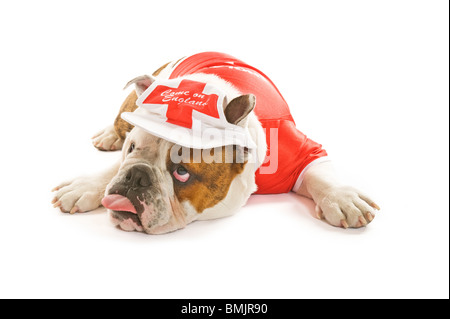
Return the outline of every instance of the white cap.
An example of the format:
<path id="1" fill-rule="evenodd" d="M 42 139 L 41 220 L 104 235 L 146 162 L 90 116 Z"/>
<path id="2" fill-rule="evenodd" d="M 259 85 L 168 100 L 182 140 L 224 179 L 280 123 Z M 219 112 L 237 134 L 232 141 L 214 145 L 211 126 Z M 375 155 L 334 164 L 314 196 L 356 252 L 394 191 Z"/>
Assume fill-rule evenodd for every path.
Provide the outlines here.
<path id="1" fill-rule="evenodd" d="M 157 80 L 135 101 L 139 108 L 134 112 L 125 112 L 121 115 L 124 120 L 154 135 L 179 145 L 186 147 L 198 149 L 206 149 L 229 145 L 237 145 L 251 149 L 257 148 L 247 128 L 232 124 L 227 121 L 224 112 L 223 105 L 225 94 L 218 88 L 209 84 L 185 79 L 173 79 L 171 80 Z"/>

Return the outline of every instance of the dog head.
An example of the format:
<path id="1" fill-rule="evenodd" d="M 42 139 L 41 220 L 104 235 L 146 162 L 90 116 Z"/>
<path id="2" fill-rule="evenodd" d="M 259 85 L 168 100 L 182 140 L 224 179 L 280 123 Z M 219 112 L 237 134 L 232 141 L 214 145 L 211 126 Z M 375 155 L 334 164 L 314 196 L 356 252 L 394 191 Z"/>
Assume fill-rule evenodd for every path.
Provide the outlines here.
<path id="1" fill-rule="evenodd" d="M 127 231 L 138 231 L 154 234 L 167 233 L 184 227 L 194 220 L 217 218 L 232 214 L 246 202 L 248 198 L 256 189 L 254 173 L 259 163 L 252 160 L 252 154 L 244 147 L 231 145 L 202 150 L 183 147 L 149 133 L 136 126 L 128 135 L 123 146 L 121 167 L 107 187 L 105 197 L 101 203 L 110 210 L 110 215 L 114 224 Z M 224 112 L 228 123 L 244 126 L 256 126 L 254 140 L 263 143 L 261 152 L 265 153 L 265 142 L 264 135 L 255 116 L 251 113 L 255 105 L 255 98 L 251 95 L 239 95 L 233 98 L 227 94 Z M 143 89 L 137 86 L 138 95 Z"/>

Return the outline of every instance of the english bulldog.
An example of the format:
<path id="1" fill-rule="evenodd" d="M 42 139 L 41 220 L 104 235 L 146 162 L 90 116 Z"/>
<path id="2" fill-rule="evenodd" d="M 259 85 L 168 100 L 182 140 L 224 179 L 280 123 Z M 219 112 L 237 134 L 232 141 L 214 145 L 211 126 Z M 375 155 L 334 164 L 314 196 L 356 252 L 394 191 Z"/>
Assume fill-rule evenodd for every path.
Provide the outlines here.
<path id="1" fill-rule="evenodd" d="M 114 124 L 101 131 L 93 137 L 93 145 L 100 150 L 107 151 L 122 150 L 120 163 L 94 176 L 81 177 L 55 187 L 56 195 L 51 202 L 63 212 L 73 213 L 90 211 L 102 205 L 107 208 L 113 224 L 122 230 L 161 234 L 177 230 L 196 220 L 208 220 L 232 215 L 244 205 L 252 194 L 273 194 L 291 192 L 313 199 L 316 205 L 316 216 L 333 226 L 347 228 L 365 227 L 373 220 L 379 205 L 355 188 L 342 185 L 335 176 L 325 150 L 297 129 L 286 102 L 272 81 L 261 71 L 229 55 L 216 52 L 204 52 L 167 63 L 150 75 L 142 75 L 128 82 L 126 88 L 133 85 L 134 89 L 124 101 Z"/>

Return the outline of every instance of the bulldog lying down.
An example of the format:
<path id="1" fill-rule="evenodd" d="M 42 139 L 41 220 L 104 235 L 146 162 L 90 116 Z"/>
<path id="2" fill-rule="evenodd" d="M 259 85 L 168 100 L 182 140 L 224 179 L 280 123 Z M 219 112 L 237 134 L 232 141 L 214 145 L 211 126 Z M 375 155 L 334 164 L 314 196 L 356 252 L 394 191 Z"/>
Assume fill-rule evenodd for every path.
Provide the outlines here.
<path id="1" fill-rule="evenodd" d="M 108 209 L 112 222 L 123 230 L 159 234 L 175 231 L 196 220 L 214 219 L 231 215 L 244 205 L 252 194 L 271 194 L 291 192 L 314 199 L 317 218 L 326 220 L 331 225 L 344 228 L 365 226 L 373 220 L 375 210 L 380 208 L 371 199 L 354 188 L 341 185 L 335 176 L 322 146 L 309 139 L 297 129 L 286 102 L 270 79 L 260 71 L 229 55 L 213 52 L 205 52 L 168 63 L 154 72 L 152 76 L 142 75 L 126 84 L 136 86 L 123 103 L 113 126 L 105 128 L 93 138 L 93 145 L 104 151 L 123 150 L 120 162 L 105 171 L 93 176 L 81 177 L 57 186 L 53 204 L 64 212 L 74 213 L 90 211 L 102 205 Z"/>

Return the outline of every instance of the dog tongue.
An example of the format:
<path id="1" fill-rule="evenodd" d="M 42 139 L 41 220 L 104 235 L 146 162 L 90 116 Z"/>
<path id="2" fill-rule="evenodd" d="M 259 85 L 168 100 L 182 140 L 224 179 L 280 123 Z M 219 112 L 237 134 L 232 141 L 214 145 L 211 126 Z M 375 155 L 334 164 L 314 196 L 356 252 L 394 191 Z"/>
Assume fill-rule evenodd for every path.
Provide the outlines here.
<path id="1" fill-rule="evenodd" d="M 125 211 L 137 214 L 136 209 L 128 198 L 121 195 L 113 194 L 112 195 L 108 195 L 103 198 L 101 202 L 104 207 L 108 209 L 119 211 Z"/>

